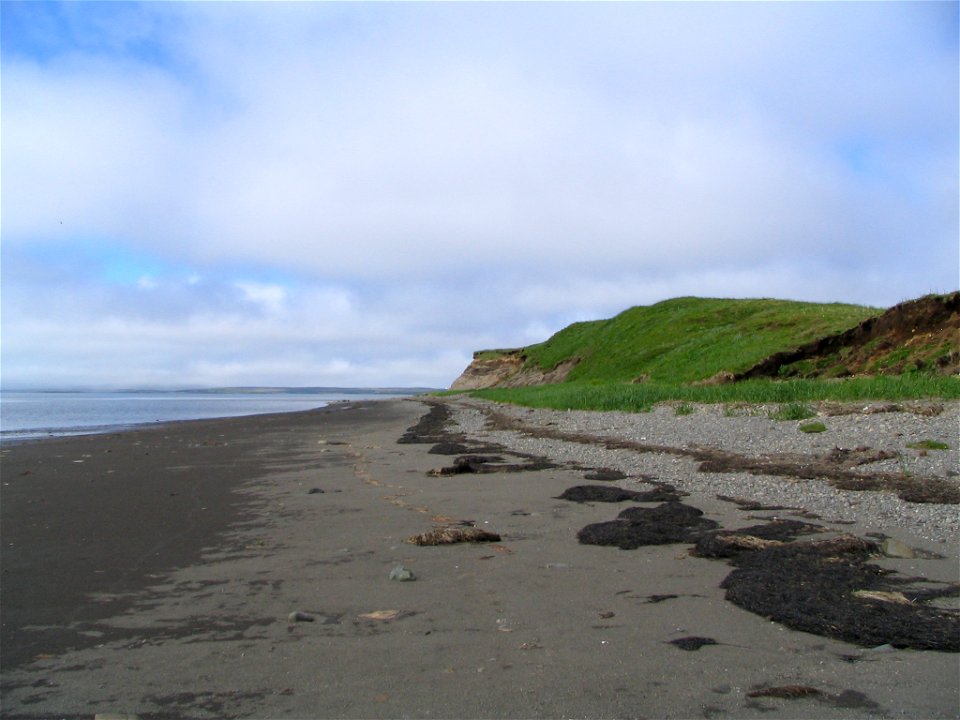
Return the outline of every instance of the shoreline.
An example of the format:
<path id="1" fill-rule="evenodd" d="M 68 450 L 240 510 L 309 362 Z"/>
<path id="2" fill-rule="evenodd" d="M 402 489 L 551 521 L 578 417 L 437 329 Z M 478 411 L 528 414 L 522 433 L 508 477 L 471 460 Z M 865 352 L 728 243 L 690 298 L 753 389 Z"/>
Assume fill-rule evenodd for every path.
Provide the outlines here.
<path id="1" fill-rule="evenodd" d="M 214 420 L 315 410 L 337 403 L 412 397 L 420 392 L 417 388 L 407 392 L 400 389 L 318 389 L 314 391 L 288 392 L 235 389 L 184 391 L 4 391 L 0 400 L 3 410 L 0 444 L 8 444 L 31 440 L 122 432 L 161 425 L 166 423 L 199 420 Z"/>
<path id="2" fill-rule="evenodd" d="M 691 556 L 689 542 L 626 550 L 577 543 L 577 533 L 590 524 L 608 522 L 627 506 L 652 507 L 651 503 L 570 502 L 559 497 L 573 486 L 589 484 L 636 490 L 669 480 L 691 494 L 683 500 L 726 529 L 750 524 L 759 512 L 717 499 L 717 482 L 735 483 L 761 497 L 765 484 L 795 492 L 814 482 L 702 473 L 682 455 L 624 450 L 531 435 L 489 424 L 491 409 L 514 417 L 532 429 L 632 437 L 625 419 L 488 406 L 459 398 L 357 401 L 310 411 L 172 423 L 121 433 L 40 440 L 3 448 L 2 566 L 2 717 L 21 718 L 119 713 L 144 717 L 699 717 L 956 717 L 957 653 L 870 647 L 789 628 L 731 604 L 720 586 L 732 568 L 725 562 Z M 898 573 L 956 582 L 957 540 L 930 543 L 905 526 L 897 538 L 913 547 L 934 549 L 943 557 L 870 560 Z M 466 521 L 501 537 L 498 542 L 431 547 L 410 545 L 411 536 Z M 666 411 L 633 419 L 651 424 L 646 440 L 693 443 L 708 417 L 676 418 Z M 727 418 L 714 442 L 729 448 L 761 436 L 759 420 Z M 475 472 L 441 473 L 469 455 L 502 458 Z M 617 481 L 585 479 L 620 462 L 627 472 Z M 832 524 L 831 531 L 865 533 L 875 526 L 861 517 L 859 525 Z M 398 564 L 415 574 L 414 583 L 389 579 Z M 848 493 L 854 513 L 872 493 Z M 436 407 L 445 408 L 447 422 L 426 423 Z M 929 461 L 955 464 L 956 451 Z M 893 432 L 905 418 L 884 417 Z M 765 692 L 793 686 L 794 696 Z M 848 430 L 829 419 L 837 438 Z M 849 519 L 824 516 L 809 523 Z"/>
<path id="3" fill-rule="evenodd" d="M 356 402 L 349 400 L 336 400 L 334 401 L 323 401 L 323 404 L 313 408 L 272 412 L 258 412 L 249 414 L 163 420 L 83 426 L 75 428 L 31 428 L 0 431 L 0 445 L 5 446 L 19 445 L 23 443 L 94 436 L 120 434 L 186 423 L 211 422 L 265 416 L 315 412 L 333 404 Z"/>

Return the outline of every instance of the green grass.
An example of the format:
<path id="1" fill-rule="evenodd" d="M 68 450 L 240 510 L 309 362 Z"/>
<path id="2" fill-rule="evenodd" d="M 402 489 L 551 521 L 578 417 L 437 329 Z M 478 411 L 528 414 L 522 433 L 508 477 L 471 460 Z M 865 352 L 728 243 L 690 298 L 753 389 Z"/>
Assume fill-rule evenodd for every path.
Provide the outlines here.
<path id="1" fill-rule="evenodd" d="M 960 379 L 948 376 L 910 374 L 898 376 L 863 377 L 835 380 L 796 379 L 792 380 L 753 380 L 714 386 L 693 386 L 651 382 L 638 385 L 626 384 L 599 384 L 576 382 L 519 388 L 495 388 L 473 391 L 471 395 L 501 402 L 507 402 L 526 406 L 558 409 L 615 410 L 631 412 L 647 411 L 658 403 L 673 401 L 692 403 L 721 403 L 782 404 L 827 401 L 851 402 L 883 400 L 893 401 L 929 398 L 960 399 Z"/>
<path id="2" fill-rule="evenodd" d="M 879 313 L 878 309 L 846 304 L 823 304 L 764 299 L 737 300 L 684 297 L 629 309 L 610 319 L 576 323 L 560 331 L 544 342 L 524 349 L 528 364 L 548 371 L 561 362 L 573 358 L 581 360 L 568 377 L 568 382 L 627 383 L 645 375 L 651 383 L 681 384 L 708 378 L 721 371 L 742 372 L 774 353 L 795 348 L 807 342 L 846 330 Z"/>
<path id="3" fill-rule="evenodd" d="M 945 443 L 933 440 L 923 440 L 921 441 L 907 444 L 908 448 L 924 450 L 949 450 L 949 445 Z"/>
<path id="4" fill-rule="evenodd" d="M 801 425 L 799 428 L 800 431 L 806 433 L 819 433 L 827 431 L 827 427 L 823 423 L 818 421 Z"/>
<path id="5" fill-rule="evenodd" d="M 793 402 L 788 404 L 782 405 L 774 412 L 770 414 L 770 418 L 782 421 L 801 420 L 810 418 L 816 416 L 816 410 L 805 403 L 801 402 Z"/>

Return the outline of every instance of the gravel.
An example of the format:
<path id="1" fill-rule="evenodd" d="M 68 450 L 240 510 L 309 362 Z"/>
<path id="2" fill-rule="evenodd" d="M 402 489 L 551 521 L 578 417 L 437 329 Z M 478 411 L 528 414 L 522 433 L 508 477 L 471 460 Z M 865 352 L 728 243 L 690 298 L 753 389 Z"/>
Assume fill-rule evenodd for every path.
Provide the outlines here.
<path id="1" fill-rule="evenodd" d="M 675 404 L 662 404 L 646 413 L 560 411 L 524 408 L 472 399 L 451 400 L 452 415 L 461 432 L 476 440 L 498 443 L 510 449 L 588 468 L 607 467 L 635 477 L 616 482 L 621 488 L 636 489 L 639 475 L 653 476 L 701 498 L 722 495 L 799 508 L 819 515 L 824 522 L 855 523 L 862 529 L 894 536 L 906 533 L 933 544 L 957 546 L 960 535 L 960 509 L 955 505 L 904 502 L 891 492 L 837 490 L 824 481 L 738 473 L 700 473 L 694 459 L 663 453 L 642 453 L 631 450 L 608 450 L 600 446 L 553 439 L 533 438 L 515 432 L 488 429 L 486 411 L 493 409 L 521 421 L 525 426 L 681 448 L 709 447 L 752 457 L 789 453 L 823 455 L 835 448 L 850 449 L 866 446 L 898 453 L 895 458 L 858 466 L 857 472 L 889 472 L 939 478 L 960 486 L 960 402 L 945 403 L 941 413 L 931 416 L 912 411 L 876 412 L 878 405 L 847 406 L 845 414 L 834 414 L 830 404 L 817 405 L 818 416 L 800 421 L 780 421 L 770 418 L 777 406 L 688 405 L 692 414 L 678 414 Z M 907 445 L 927 439 L 948 444 L 949 450 L 917 450 Z M 800 425 L 820 420 L 828 429 L 820 433 L 802 433 Z"/>

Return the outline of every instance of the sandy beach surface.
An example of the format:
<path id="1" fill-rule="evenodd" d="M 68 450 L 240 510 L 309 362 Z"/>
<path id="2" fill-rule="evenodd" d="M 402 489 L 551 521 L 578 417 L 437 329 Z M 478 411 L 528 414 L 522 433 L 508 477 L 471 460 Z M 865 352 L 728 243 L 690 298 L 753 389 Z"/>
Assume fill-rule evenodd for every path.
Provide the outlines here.
<path id="1" fill-rule="evenodd" d="M 915 619 L 938 630 L 923 642 L 957 646 L 958 518 L 957 403 L 933 413 L 874 408 L 821 417 L 829 431 L 809 435 L 756 409 L 695 408 L 688 416 L 669 406 L 635 416 L 501 408 L 477 401 L 411 399 L 341 403 L 311 412 L 171 424 L 121 433 L 29 442 L 3 447 L 0 504 L 0 679 L 3 717 L 504 718 L 953 718 L 960 715 L 960 663 L 955 649 L 917 649 L 908 635 Z M 902 592 L 866 588 L 839 604 L 847 615 L 826 616 L 824 632 L 800 631 L 729 600 L 729 575 L 759 571 L 732 558 L 697 556 L 695 539 L 628 548 L 580 543 L 577 534 L 590 525 L 619 531 L 633 523 L 615 520 L 627 507 L 660 508 L 662 501 L 576 502 L 560 497 L 574 486 L 669 492 L 724 531 L 789 519 L 817 527 L 783 545 L 850 537 L 871 543 L 871 578 L 904 580 Z M 496 533 L 500 540 L 417 546 L 407 539 L 439 528 Z M 928 485 L 943 503 L 903 500 Z M 910 449 L 908 443 L 941 439 L 950 450 Z M 866 478 L 881 479 L 882 490 L 843 489 Z M 815 567 L 848 567 L 846 559 L 829 556 Z M 864 630 L 867 615 L 879 630 Z"/>

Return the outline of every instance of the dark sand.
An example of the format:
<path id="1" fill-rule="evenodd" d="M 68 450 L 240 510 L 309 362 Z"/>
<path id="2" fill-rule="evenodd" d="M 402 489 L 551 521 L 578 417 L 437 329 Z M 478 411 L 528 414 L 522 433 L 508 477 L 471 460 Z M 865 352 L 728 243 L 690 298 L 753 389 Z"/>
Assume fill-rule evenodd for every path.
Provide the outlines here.
<path id="1" fill-rule="evenodd" d="M 453 458 L 429 453 L 431 445 L 396 442 L 428 409 L 422 402 L 411 400 L 349 403 L 304 413 L 172 424 L 124 433 L 40 441 L 4 447 L 2 462 L 0 589 L 2 717 L 89 717 L 114 714 L 144 717 L 509 717 L 956 717 L 960 711 L 956 653 L 865 648 L 785 628 L 724 601 L 720 584 L 731 568 L 724 563 L 690 556 L 684 543 L 626 551 L 577 543 L 578 529 L 614 517 L 616 505 L 558 500 L 565 489 L 584 483 L 584 469 L 564 467 L 497 473 L 430 475 Z M 503 538 L 500 542 L 418 548 L 405 538 L 466 519 Z M 737 522 L 729 502 L 699 507 L 726 527 Z M 416 582 L 392 582 L 389 572 L 400 563 L 417 575 Z M 956 570 L 925 560 L 924 574 L 949 578 Z M 314 621 L 290 622 L 294 611 Z"/>

